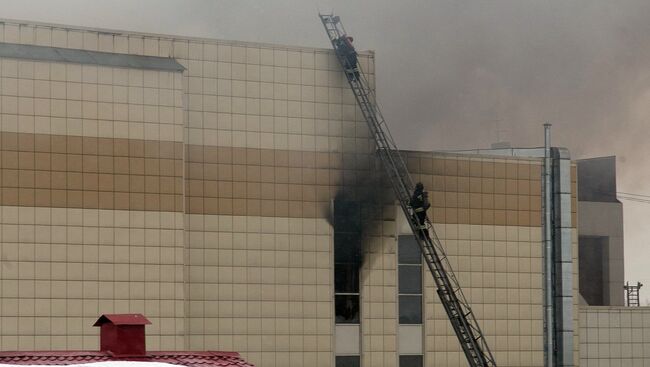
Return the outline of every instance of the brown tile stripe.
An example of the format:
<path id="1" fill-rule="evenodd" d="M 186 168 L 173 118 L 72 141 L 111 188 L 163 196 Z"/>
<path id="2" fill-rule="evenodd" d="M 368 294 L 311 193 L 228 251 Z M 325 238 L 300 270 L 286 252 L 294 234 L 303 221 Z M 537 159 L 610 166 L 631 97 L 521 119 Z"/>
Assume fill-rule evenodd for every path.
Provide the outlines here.
<path id="1" fill-rule="evenodd" d="M 7 205 L 101 209 L 183 211 L 182 193 L 183 179 L 182 143 L 37 134 L 0 132 L 0 204 Z"/>
<path id="2" fill-rule="evenodd" d="M 186 209 L 188 213 L 197 214 L 247 215 L 262 216 L 323 218 L 329 215 L 330 202 L 335 196 L 342 182 L 349 182 L 354 175 L 370 168 L 373 162 L 370 155 L 359 154 L 353 155 L 346 154 L 220 147 L 190 145 L 186 147 Z"/>
<path id="3" fill-rule="evenodd" d="M 367 155 L 345 155 L 338 153 L 327 153 L 200 146 L 186 146 L 186 207 L 188 212 L 194 214 L 249 215 L 261 216 L 320 217 L 328 213 L 331 199 L 335 197 L 340 185 L 354 175 L 356 170 L 366 170 L 372 167 L 372 157 Z M 541 190 L 539 164 L 533 160 L 520 163 L 480 161 L 466 159 L 435 158 L 430 154 L 427 158 L 408 159 L 409 167 L 415 179 L 423 181 L 431 193 L 433 204 L 430 214 L 436 223 L 454 223 L 538 226 L 541 220 Z"/>
<path id="4" fill-rule="evenodd" d="M 489 195 L 482 198 L 483 203 L 482 208 L 489 210 L 480 214 L 475 210 L 469 214 L 475 218 L 469 222 L 476 224 L 482 216 L 482 224 L 503 224 L 503 201 L 502 194 L 506 193 L 506 218 L 511 217 L 505 222 L 526 225 L 525 215 L 522 210 L 531 210 L 529 225 L 541 226 L 541 185 L 542 161 L 534 159 L 528 160 L 522 159 L 515 162 L 506 162 L 502 159 L 472 159 L 450 155 L 446 158 L 423 152 L 405 152 L 408 169 L 428 187 L 439 190 L 444 186 L 445 195 L 452 191 L 489 194 L 494 193 L 494 200 L 492 205 Z M 577 167 L 573 164 L 571 168 L 572 226 L 577 227 Z M 445 177 L 444 185 L 439 175 L 457 177 L 458 188 L 454 189 L 455 184 L 453 178 Z M 442 206 L 442 200 L 439 196 L 434 202 L 434 208 Z M 513 194 L 517 194 L 519 203 L 515 208 Z M 520 195 L 530 195 L 528 209 L 525 198 Z M 493 220 L 491 211 L 493 205 L 495 210 Z M 469 190 L 467 182 L 463 177 L 469 177 Z M 459 216 L 466 217 L 466 213 L 459 212 Z M 450 203 L 444 203 L 448 209 Z M 503 188 L 505 179 L 505 193 Z M 471 202 L 477 202 L 476 198 Z M 516 215 L 519 219 L 515 220 Z"/>
<path id="5" fill-rule="evenodd" d="M 328 216 L 331 199 L 335 197 L 342 183 L 349 184 L 373 166 L 372 155 L 325 153 L 186 145 L 184 165 L 182 143 L 14 133 L 2 132 L 0 136 L 0 204 L 7 205 L 135 210 L 165 210 L 182 211 L 184 203 L 186 212 L 196 214 L 242 215 L 322 218 Z M 408 164 L 416 180 L 422 181 L 430 191 L 433 205 L 430 215 L 436 223 L 453 223 L 540 226 L 541 207 L 539 166 L 537 162 L 510 163 L 462 158 L 463 159 L 431 156 L 409 157 Z M 183 192 L 183 172 L 186 179 Z M 384 218 L 391 219 L 391 213 Z"/>

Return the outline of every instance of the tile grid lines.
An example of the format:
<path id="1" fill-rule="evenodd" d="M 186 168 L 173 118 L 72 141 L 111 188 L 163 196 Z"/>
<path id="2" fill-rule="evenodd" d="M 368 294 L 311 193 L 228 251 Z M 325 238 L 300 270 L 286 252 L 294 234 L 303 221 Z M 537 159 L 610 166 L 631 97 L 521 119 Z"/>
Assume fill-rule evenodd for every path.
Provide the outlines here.
<path id="1" fill-rule="evenodd" d="M 609 366 L 641 366 L 648 356 L 648 347 L 650 340 L 646 331 L 650 323 L 650 311 L 647 307 L 635 308 L 618 307 L 614 306 L 608 307 L 587 306 L 581 305 L 580 310 L 580 360 L 582 365 L 587 367 L 604 365 Z"/>
<path id="2" fill-rule="evenodd" d="M 176 140 L 173 133 L 174 111 L 175 106 L 173 89 L 158 86 L 158 81 L 145 86 L 129 86 L 129 74 L 118 68 L 102 68 L 72 64 L 50 64 L 37 62 L 3 59 L 2 77 L 3 85 L 3 131 L 31 132 L 103 137 L 128 137 L 131 132 L 148 139 Z M 154 76 L 161 79 L 173 79 L 171 73 L 157 72 L 136 73 L 132 71 L 133 77 L 140 75 Z M 160 91 L 164 91 L 165 99 L 161 100 L 158 96 Z M 28 126 L 18 120 L 26 121 L 26 116 L 30 116 Z M 146 93 L 136 97 L 135 92 Z M 158 116 L 164 117 L 161 122 Z M 116 103 L 111 108 L 110 103 Z M 161 134 L 161 128 L 165 129 Z"/>
<path id="3" fill-rule="evenodd" d="M 282 241 L 285 245 L 286 251 L 295 251 L 287 253 L 301 255 L 301 250 L 295 246 L 301 247 L 312 242 L 304 233 L 313 233 L 319 237 L 328 238 L 327 231 L 323 232 L 326 227 L 323 220 L 318 220 L 320 224 L 316 225 L 308 223 L 315 223 L 315 220 L 311 219 L 274 218 L 254 217 L 234 217 L 235 221 L 228 216 L 218 216 L 188 215 L 189 219 L 189 225 L 192 231 L 197 231 L 199 234 L 205 231 L 206 244 L 194 243 L 198 255 L 201 250 L 208 250 L 208 246 L 213 246 L 217 242 L 207 240 L 207 235 L 213 231 L 219 231 L 214 233 L 221 233 L 233 231 L 233 235 L 240 234 L 249 237 L 258 233 L 263 236 L 254 241 L 248 240 L 242 238 L 240 242 L 249 244 L 247 254 L 242 253 L 243 257 L 240 256 L 240 260 L 234 260 L 235 264 L 243 261 L 253 267 L 240 274 L 240 277 L 244 277 L 243 283 L 248 285 L 249 288 L 258 283 L 263 287 L 279 287 L 273 283 L 281 284 L 285 283 L 277 283 L 279 278 L 274 279 L 271 274 L 269 278 L 263 276 L 265 269 L 275 269 L 275 273 L 279 275 L 283 265 L 276 264 L 269 264 L 267 258 L 271 257 L 271 262 L 273 260 L 271 255 L 264 255 L 265 250 L 267 252 L 282 244 L 279 243 L 273 244 L 273 238 L 270 243 L 267 237 L 265 242 L 264 235 L 274 235 L 279 239 L 282 233 L 286 233 L 289 237 Z M 281 325 L 286 322 L 287 315 L 282 316 L 286 310 L 278 314 L 279 309 L 271 313 L 276 316 L 271 316 L 275 322 L 278 329 L 273 333 L 276 337 L 280 336 L 280 341 L 284 338 L 283 334 L 294 339 L 295 332 L 293 326 L 289 329 L 282 331 Z M 314 266 L 300 263 L 304 260 L 297 259 L 295 256 L 276 255 L 276 262 L 281 259 L 285 258 L 290 258 L 285 265 L 293 272 L 293 269 L 299 270 L 305 267 L 310 268 Z M 200 255 L 192 258 L 196 260 L 193 262 L 199 266 L 204 266 L 201 274 L 206 274 L 211 257 L 206 256 L 203 261 Z M 242 306 L 236 306 L 231 309 L 232 306 L 228 306 L 226 310 L 219 308 L 219 315 L 223 317 L 228 317 L 230 311 L 240 315 Z M 253 319 L 249 319 L 248 327 L 254 326 L 255 330 L 259 325 L 260 321 L 263 328 L 266 323 L 262 320 L 257 322 L 259 315 L 256 315 L 259 311 L 253 311 L 255 315 L 251 314 Z M 263 248 L 261 257 L 256 260 L 250 257 L 252 251 L 257 252 L 257 245 Z M 255 352 L 259 346 L 256 342 L 249 345 L 248 350 L 254 354 L 261 352 Z M 227 263 L 234 262 L 226 259 L 230 256 L 225 253 L 218 255 L 219 263 L 223 257 Z M 240 303 L 247 298 L 254 302 L 255 298 L 251 299 L 250 295 L 241 294 L 240 296 L 242 301 L 234 301 Z M 222 248 L 226 249 L 232 246 L 220 240 L 218 248 Z M 320 250 L 324 254 L 328 254 L 327 248 L 316 247 L 316 251 Z M 316 305 L 310 306 L 305 305 L 302 309 L 305 313 L 309 307 L 315 309 Z M 269 334 L 262 329 L 262 338 L 266 338 Z M 304 339 L 311 340 L 311 335 L 308 331 Z M 296 280 L 300 283 L 301 276 L 289 277 Z M 331 315 L 328 311 L 325 319 L 329 321 Z M 226 336 L 230 332 L 224 331 L 219 335 Z M 267 347 L 262 347 L 261 353 L 268 351 Z M 288 310 L 293 309 L 293 304 L 289 302 Z M 267 299 L 263 292 L 261 300 Z M 289 287 L 304 287 L 297 284 Z M 206 333 L 206 338 L 211 338 L 210 333 Z M 285 298 L 288 300 L 298 301 L 298 299 Z M 261 268 L 260 272 L 250 271 Z M 264 316 L 264 306 L 262 306 L 262 316 Z M 297 352 L 302 349 L 299 348 L 294 350 Z M 270 307 L 271 301 L 269 301 L 267 306 Z M 235 333 L 235 335 L 241 334 L 241 328 L 239 333 Z M 197 314 L 196 317 L 199 317 L 199 322 L 201 316 Z M 306 345 L 304 350 L 309 350 Z M 242 248 L 240 244 L 239 246 L 234 248 Z M 206 284 L 210 283 L 206 278 Z M 285 297 L 291 294 L 286 293 Z M 296 313 L 295 317 L 300 318 Z M 249 314 L 251 309 L 249 304 Z M 237 328 L 236 323 L 233 327 Z M 306 331 L 301 332 L 303 335 Z M 300 295 L 296 292 L 296 296 Z M 319 333 L 313 335 L 321 335 Z M 219 307 L 222 307 L 220 302 Z M 226 250 L 228 252 L 233 250 Z M 303 251 L 303 258 L 305 253 Z M 250 246 L 251 242 L 253 247 Z M 240 250 L 234 250 L 236 252 Z M 254 340 L 255 338 L 248 341 Z"/>
<path id="4" fill-rule="evenodd" d="M 0 133 L 2 139 L 3 157 L 2 164 L 4 193 L 3 202 L 7 205 L 16 205 L 56 206 L 65 205 L 87 207 L 116 208 L 129 207 L 128 202 L 115 203 L 112 198 L 132 191 L 141 196 L 143 205 L 145 196 L 151 196 L 152 201 L 159 196 L 173 205 L 173 198 L 176 175 L 174 171 L 179 169 L 180 157 L 174 160 L 172 143 L 165 145 L 165 155 L 157 144 L 151 142 L 73 137 L 7 133 Z M 157 201 L 149 202 L 147 198 L 147 209 L 151 209 Z M 23 196 L 17 199 L 18 193 L 29 194 L 28 198 Z M 129 158 L 129 150 L 134 150 L 132 156 Z M 16 199 L 11 199 L 11 195 L 16 195 Z M 181 194 L 179 186 L 177 194 Z M 61 193 L 64 197 L 56 197 Z M 76 194 L 74 198 L 69 194 Z"/>
<path id="5" fill-rule="evenodd" d="M 539 228 L 531 227 L 527 228 L 484 225 L 485 226 L 475 225 L 437 224 L 436 226 L 446 248 L 454 250 L 460 243 L 454 244 L 454 239 L 466 243 L 466 255 L 474 257 L 489 254 L 495 255 L 494 244 L 503 240 L 503 247 L 496 254 L 517 258 L 523 256 L 540 258 L 540 254 L 535 255 L 526 249 L 526 245 L 532 246 L 540 240 L 541 233 Z M 428 311 L 432 307 L 440 317 L 436 317 L 432 326 L 430 321 L 428 326 L 434 328 L 434 334 L 427 337 L 427 349 L 431 351 L 434 345 L 440 350 L 445 350 L 458 344 L 448 327 L 448 321 L 445 317 L 441 307 L 436 307 L 437 303 L 430 287 L 434 286 L 429 280 L 428 289 L 429 296 Z M 525 329 L 513 330 L 510 324 L 521 324 L 521 320 L 531 319 L 516 309 L 509 308 L 500 313 L 503 320 L 509 320 L 506 330 L 507 335 L 515 335 L 507 338 L 515 338 L 525 341 L 526 337 L 521 334 L 521 330 L 528 330 L 529 334 L 524 335 L 535 335 L 530 332 L 532 326 L 519 325 Z M 519 347 L 523 354 L 518 357 L 514 354 L 503 355 L 500 360 L 504 363 L 503 358 L 518 358 L 508 360 L 517 365 L 528 365 L 532 360 L 539 360 L 541 355 L 530 355 L 529 350 L 531 343 L 527 342 L 527 346 L 523 344 Z M 443 354 L 434 354 L 436 363 L 443 363 L 447 361 L 454 364 L 462 362 L 462 354 L 447 353 Z M 483 288 L 486 284 L 474 284 L 474 278 L 461 280 L 461 284 L 473 284 L 469 287 L 465 287 L 465 292 L 472 298 L 479 296 L 472 293 L 472 288 L 478 286 Z M 477 311 L 483 312 L 483 307 L 495 301 L 482 300 L 478 298 L 471 302 Z M 516 287 L 521 288 L 539 287 L 542 281 L 534 283 L 520 284 L 509 284 L 505 289 Z M 523 271 L 527 271 L 531 274 L 539 273 L 533 269 L 526 270 L 520 267 L 511 268 L 508 264 L 508 272 L 515 275 Z M 494 319 L 494 315 L 487 314 L 478 318 L 488 318 L 485 322 L 488 326 L 483 328 L 491 329 L 489 319 Z M 532 300 L 527 302 L 523 300 L 513 300 L 513 304 L 521 303 L 521 307 L 530 302 L 532 307 L 536 303 Z M 447 330 L 446 342 L 440 340 L 439 333 Z M 468 269 L 474 272 L 475 268 L 481 271 L 480 264 L 473 264 Z M 479 243 L 478 241 L 482 242 L 482 251 L 475 251 L 475 245 Z M 495 267 L 481 270 L 490 273 L 495 271 Z M 458 257 L 459 254 L 449 251 L 450 257 Z M 515 315 L 519 315 L 513 321 L 508 315 Z M 491 345 L 502 345 L 504 344 L 492 341 Z M 495 299 L 506 299 L 506 294 Z M 402 223 L 402 232 L 407 230 Z M 540 341 L 531 345 L 541 345 Z M 495 331 L 487 333 L 492 336 Z M 493 290 L 487 289 L 493 294 Z M 500 268 L 506 269 L 505 265 Z M 503 339 L 501 336 L 496 339 Z M 513 342 L 509 339 L 508 343 Z M 498 346 L 497 350 L 502 348 Z M 492 308 L 495 313 L 496 309 Z"/>
<path id="6" fill-rule="evenodd" d="M 136 40 L 135 37 L 131 43 L 127 41 L 126 45 L 133 48 L 128 49 L 137 52 L 141 52 L 145 48 L 147 43 L 146 40 Z M 82 34 L 79 37 L 75 36 L 83 44 L 88 39 L 88 47 L 94 47 L 93 44 L 99 45 L 99 37 L 96 38 Z M 205 57 L 205 54 L 200 56 L 196 54 L 196 50 L 192 51 L 191 50 L 187 52 L 194 52 L 195 58 Z M 205 172 L 200 173 L 204 179 L 205 177 Z M 192 244 L 188 242 L 186 245 L 189 247 Z M 244 55 L 246 55 L 246 49 L 243 49 Z M 220 57 L 218 50 L 217 51 L 217 57 Z M 203 271 L 204 277 L 207 272 Z M 205 51 L 205 46 L 203 46 L 203 51 Z M 205 143 L 205 139 L 200 142 Z M 304 132 L 301 128 L 300 133 Z M 241 50 L 237 50 L 236 52 L 241 52 Z M 190 48 L 189 42 L 187 47 Z M 198 46 L 190 46 L 195 48 Z M 232 51 L 232 47 L 228 49 Z M 229 61 L 233 61 L 231 58 Z M 95 38 L 97 41 L 95 43 Z M 150 45 L 151 48 L 151 42 Z M 245 275 L 248 276 L 248 274 Z"/>
<path id="7" fill-rule="evenodd" d="M 35 209 L 31 208 L 17 207 L 12 208 L 10 207 L 2 207 L 4 221 L 12 222 L 11 218 L 15 218 L 13 222 L 21 223 L 30 222 L 29 218 L 35 218 L 30 223 L 46 223 L 44 224 L 53 223 L 76 223 L 69 220 L 75 220 L 79 224 L 83 224 L 87 227 L 91 225 L 95 225 L 96 226 L 101 224 L 97 222 L 97 214 L 94 215 L 96 219 L 87 221 L 89 215 L 91 215 L 91 219 L 93 214 L 84 214 L 87 213 L 92 213 L 97 211 L 87 210 L 76 210 L 72 209 L 68 210 L 63 209 L 61 210 L 53 209 L 53 210 L 37 208 Z M 6 242 L 14 242 L 18 247 L 13 248 L 20 249 L 20 253 L 16 252 L 21 258 L 15 258 L 18 262 L 19 265 L 26 264 L 24 265 L 29 265 L 29 262 L 20 262 L 21 259 L 27 260 L 31 258 L 35 259 L 35 256 L 40 256 L 42 259 L 44 255 L 47 259 L 48 257 L 41 252 L 37 255 L 35 255 L 34 251 L 36 248 L 35 246 L 31 246 L 27 247 L 26 253 L 24 247 L 31 243 L 39 243 L 45 238 L 42 236 L 39 237 L 42 239 L 26 237 L 28 238 L 8 238 L 7 236 L 11 236 L 12 231 L 8 231 L 5 225 L 3 232 L 4 253 L 8 254 L 6 251 L 8 250 Z M 68 249 L 68 257 L 72 254 L 78 253 L 76 255 L 78 259 L 84 259 L 83 261 L 87 263 L 89 259 L 92 263 L 93 260 L 87 257 L 85 252 L 86 248 L 78 245 L 76 246 L 71 246 L 77 248 L 77 250 L 71 253 Z M 22 274 L 19 279 L 24 279 L 25 277 L 35 279 L 37 284 L 38 282 L 39 276 L 37 275 L 33 278 L 29 276 L 30 273 L 34 274 L 34 269 L 38 275 L 39 268 L 33 268 L 33 266 L 29 266 L 26 268 L 29 272 L 23 274 L 22 270 L 19 270 L 20 274 Z M 30 316 L 34 306 L 32 304 L 31 308 L 26 309 L 24 306 L 21 306 L 19 310 L 21 315 Z M 143 225 L 150 226 L 155 228 L 160 226 L 160 224 L 156 224 L 156 218 L 154 218 L 154 221 L 148 220 L 146 222 L 142 221 Z M 20 233 L 26 234 L 33 233 L 33 229 L 30 229 L 28 224 L 28 226 L 21 229 Z M 21 330 L 23 330 L 25 326 L 24 322 L 30 322 L 31 319 L 29 317 L 21 320 Z M 11 277 L 7 276 L 7 273 L 5 272 L 2 277 L 4 280 L 5 285 L 10 284 L 6 282 L 9 281 Z M 10 329 L 3 328 L 4 336 L 9 337 L 11 333 L 8 330 Z M 3 313 L 6 317 L 7 315 L 12 315 L 9 309 L 5 308 Z M 20 290 L 30 289 L 30 287 L 35 287 L 32 285 L 26 288 L 21 286 L 17 287 L 17 293 L 19 289 Z M 33 297 L 33 290 L 26 294 L 25 293 L 25 297 L 29 298 Z M 57 279 L 62 279 L 59 274 L 58 276 L 51 276 L 55 283 Z M 83 241 L 87 241 L 92 238 L 84 234 Z M 173 212 L 167 214 L 168 219 L 166 220 L 169 224 L 169 216 L 174 216 Z M 70 334 L 75 334 L 76 328 L 67 331 L 71 331 Z M 92 312 L 91 311 L 92 317 L 96 317 L 96 311 Z M 8 301 L 6 298 L 3 303 L 6 307 Z M 156 217 L 146 213 L 147 218 L 150 217 Z M 27 328 L 27 330 L 34 329 L 33 324 L 31 327 Z M 141 221 L 134 220 L 136 221 L 130 221 L 133 223 L 137 223 Z M 28 283 L 35 282 L 25 279 Z M 45 269 L 50 273 L 50 269 L 49 267 Z M 17 296 L 22 298 L 22 292 Z M 141 214 L 142 218 L 145 218 L 145 214 Z M 79 237 L 79 242 L 76 243 L 81 243 L 81 237 Z M 25 335 L 25 332 L 21 332 L 20 336 L 21 335 Z M 109 212 L 111 216 L 115 213 Z M 95 237 L 97 236 L 97 232 L 95 230 Z M 47 281 L 46 283 L 40 282 L 47 286 Z M 52 273 L 55 268 L 51 268 Z M 84 296 L 84 300 L 89 297 Z M 84 314 L 88 310 L 84 309 Z M 71 215 L 66 215 L 65 213 L 69 213 Z M 65 261 L 64 263 L 69 263 L 69 261 Z M 28 303 L 24 305 L 29 305 L 32 303 Z M 37 324 L 42 327 L 41 323 Z M 107 214 L 103 214 L 104 218 Z M 50 262 L 50 264 L 54 264 L 54 262 Z M 39 297 L 36 292 L 36 297 Z M 38 316 L 38 313 L 33 315 Z M 63 325 L 70 325 L 68 323 Z M 104 213 L 108 213 L 105 210 Z M 45 217 L 44 214 L 48 214 Z M 43 279 L 47 279 L 47 276 Z M 91 323 L 91 321 L 85 320 Z M 65 242 L 68 243 L 67 239 Z M 12 258 L 6 259 L 11 260 Z M 44 292 L 42 291 L 37 291 L 38 292 Z M 90 298 L 93 299 L 92 295 Z M 37 231 L 36 233 L 41 233 Z M 78 269 L 81 271 L 81 268 Z M 77 213 L 73 215 L 73 213 Z M 4 270 L 6 271 L 6 267 Z M 84 268 L 84 272 L 86 271 Z"/>

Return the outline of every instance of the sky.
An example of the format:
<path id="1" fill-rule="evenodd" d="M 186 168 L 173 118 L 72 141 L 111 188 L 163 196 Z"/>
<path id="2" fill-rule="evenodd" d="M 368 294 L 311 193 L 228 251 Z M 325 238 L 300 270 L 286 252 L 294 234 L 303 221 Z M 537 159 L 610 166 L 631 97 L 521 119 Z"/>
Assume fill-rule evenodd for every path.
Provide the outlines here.
<path id="1" fill-rule="evenodd" d="M 356 48 L 374 50 L 376 54 L 377 92 L 382 109 L 398 145 L 404 149 L 439 150 L 486 148 L 496 141 L 509 141 L 514 146 L 539 146 L 543 144 L 543 122 L 552 122 L 552 145 L 567 147 L 575 159 L 617 155 L 618 191 L 650 195 L 650 90 L 650 0 L 550 0 L 546 1 L 518 0 L 465 1 L 451 0 L 62 0 L 0 0 L 1 17 L 92 27 L 314 47 L 330 46 L 316 13 L 333 11 L 340 16 L 349 34 L 354 35 Z M 624 201 L 625 249 L 625 280 L 647 284 L 648 291 L 641 290 L 641 300 L 650 300 L 650 203 Z"/>

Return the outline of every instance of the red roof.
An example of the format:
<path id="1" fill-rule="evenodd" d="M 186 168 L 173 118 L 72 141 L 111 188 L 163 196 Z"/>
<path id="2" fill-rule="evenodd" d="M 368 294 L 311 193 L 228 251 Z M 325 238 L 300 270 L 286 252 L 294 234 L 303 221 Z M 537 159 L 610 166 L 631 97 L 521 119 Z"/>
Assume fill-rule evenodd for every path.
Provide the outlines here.
<path id="1" fill-rule="evenodd" d="M 0 364 L 33 365 L 62 365 L 79 364 L 109 361 L 127 361 L 167 363 L 192 367 L 255 367 L 248 363 L 237 352 L 166 352 L 162 351 L 154 352 L 147 352 L 147 356 L 141 357 L 133 357 L 123 358 L 113 357 L 106 353 L 90 351 L 39 351 L 35 352 L 0 352 Z"/>
<path id="2" fill-rule="evenodd" d="M 146 325 L 151 323 L 148 319 L 141 314 L 104 314 L 97 320 L 93 326 L 101 326 L 101 325 L 109 322 L 116 325 Z"/>

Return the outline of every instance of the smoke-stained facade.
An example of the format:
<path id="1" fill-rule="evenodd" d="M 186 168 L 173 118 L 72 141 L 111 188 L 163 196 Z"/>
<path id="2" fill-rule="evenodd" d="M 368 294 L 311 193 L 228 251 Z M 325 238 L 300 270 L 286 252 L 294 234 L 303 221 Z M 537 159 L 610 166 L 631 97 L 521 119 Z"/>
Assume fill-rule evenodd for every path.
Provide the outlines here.
<path id="1" fill-rule="evenodd" d="M 0 24 L 1 126 L 1 309 L 0 350 L 97 349 L 97 331 L 91 325 L 99 313 L 143 312 L 154 323 L 148 330 L 148 349 L 236 350 L 257 366 L 410 366 L 414 365 L 461 366 L 466 363 L 426 270 L 409 255 L 408 228 L 381 182 L 369 133 L 332 52 L 327 50 L 95 30 L 8 21 Z M 429 213 L 500 366 L 542 366 L 541 160 L 510 157 L 404 152 L 410 172 L 428 188 L 433 206 Z M 55 60 L 40 53 L 24 54 L 6 43 L 98 52 L 92 57 Z M 360 62 L 370 79 L 374 81 L 374 54 L 360 53 Z M 183 67 L 169 69 L 168 62 L 176 62 Z M 572 224 L 576 223 L 575 189 Z"/>

